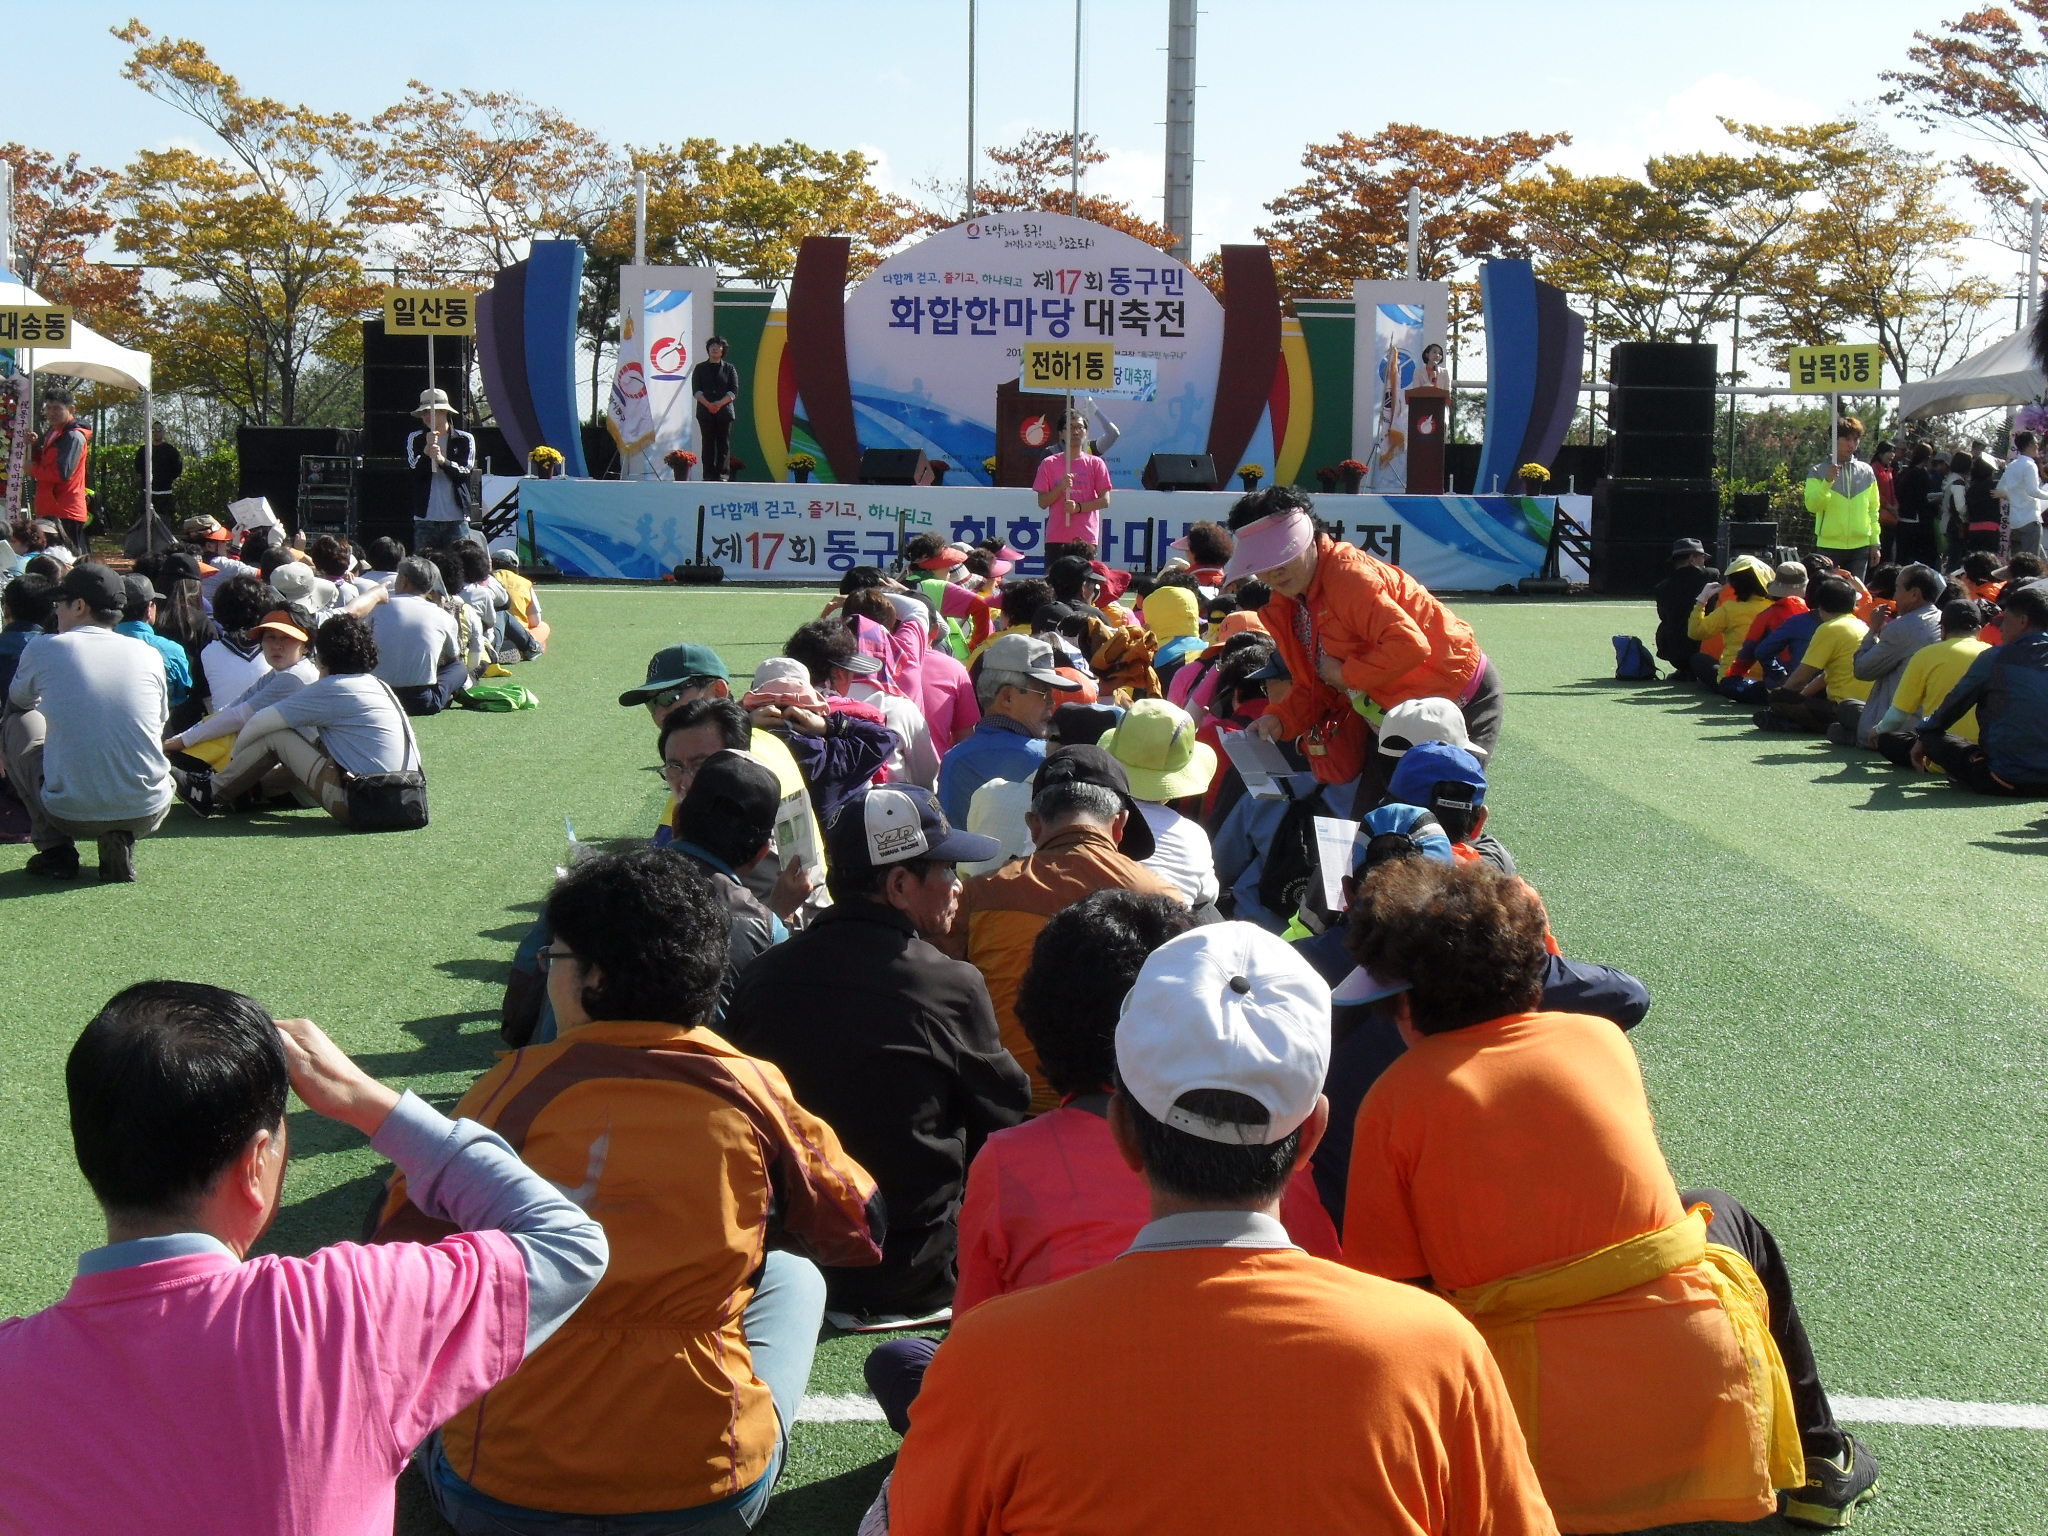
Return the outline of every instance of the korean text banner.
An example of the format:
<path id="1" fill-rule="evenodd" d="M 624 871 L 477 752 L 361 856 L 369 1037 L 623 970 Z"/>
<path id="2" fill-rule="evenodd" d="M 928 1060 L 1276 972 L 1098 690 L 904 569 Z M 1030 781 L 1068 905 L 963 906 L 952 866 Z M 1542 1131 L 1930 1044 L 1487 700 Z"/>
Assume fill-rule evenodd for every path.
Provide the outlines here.
<path id="1" fill-rule="evenodd" d="M 1028 489 L 531 480 L 521 483 L 521 510 L 531 518 L 537 551 L 569 577 L 656 580 L 697 556 L 697 509 L 704 508 L 703 558 L 725 567 L 727 581 L 833 581 L 857 564 L 891 565 L 900 539 L 928 531 L 967 541 L 1000 536 L 1025 555 L 1021 573 L 1042 574 L 1045 515 Z M 1555 502 L 1550 498 L 1332 495 L 1314 498 L 1319 516 L 1343 524 L 1345 537 L 1439 590 L 1490 590 L 1536 573 L 1544 559 Z M 1103 519 L 1102 559 L 1127 570 L 1157 566 L 1167 544 L 1200 520 L 1222 521 L 1236 497 L 1229 493 L 1119 491 Z"/>
<path id="2" fill-rule="evenodd" d="M 1875 344 L 1835 345 L 1793 348 L 1788 356 L 1791 392 L 1827 394 L 1863 392 L 1882 388 L 1883 347 Z"/>
<path id="3" fill-rule="evenodd" d="M 865 448 L 917 448 L 953 467 L 949 480 L 987 485 L 983 461 L 994 453 L 997 386 L 1019 379 L 1027 345 L 1089 341 L 1110 346 L 1117 364 L 1152 362 L 1151 399 L 1114 400 L 1098 389 L 1098 412 L 1115 425 L 1117 438 L 1105 454 L 1115 486 L 1135 488 L 1151 454 L 1205 452 L 1222 348 L 1223 309 L 1197 276 L 1170 256 L 1118 231 L 1063 214 L 1029 213 L 969 221 L 938 233 L 880 264 L 848 297 L 845 313 L 849 374 L 860 441 Z"/>

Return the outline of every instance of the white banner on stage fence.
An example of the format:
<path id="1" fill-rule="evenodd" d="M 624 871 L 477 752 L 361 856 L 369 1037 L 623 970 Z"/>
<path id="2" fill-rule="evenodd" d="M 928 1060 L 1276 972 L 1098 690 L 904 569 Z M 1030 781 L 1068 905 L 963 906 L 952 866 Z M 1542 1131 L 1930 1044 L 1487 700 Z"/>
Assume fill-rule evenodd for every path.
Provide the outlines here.
<path id="1" fill-rule="evenodd" d="M 521 487 L 521 510 L 532 519 L 538 553 L 569 576 L 655 580 L 698 556 L 698 513 L 703 512 L 701 555 L 735 581 L 833 581 L 857 564 L 891 565 L 901 537 L 935 531 L 950 539 L 1002 538 L 1025 555 L 1021 573 L 1041 574 L 1045 516 L 1030 490 L 947 486 L 915 487 L 564 480 L 528 480 Z M 1315 496 L 1318 516 L 1343 525 L 1344 537 L 1442 591 L 1487 591 L 1535 573 L 1542 564 L 1552 521 L 1553 498 L 1332 496 Z M 1233 493 L 1118 491 L 1103 519 L 1102 559 L 1125 570 L 1155 567 L 1166 545 L 1198 520 L 1223 521 L 1236 497 Z"/>
<path id="2" fill-rule="evenodd" d="M 709 320 L 716 275 L 711 269 L 626 265 L 620 272 L 621 336 L 606 423 L 621 450 L 624 479 L 668 479 L 664 455 L 680 448 L 697 452 L 695 415 L 689 373 L 701 360 L 701 339 L 710 334 Z"/>

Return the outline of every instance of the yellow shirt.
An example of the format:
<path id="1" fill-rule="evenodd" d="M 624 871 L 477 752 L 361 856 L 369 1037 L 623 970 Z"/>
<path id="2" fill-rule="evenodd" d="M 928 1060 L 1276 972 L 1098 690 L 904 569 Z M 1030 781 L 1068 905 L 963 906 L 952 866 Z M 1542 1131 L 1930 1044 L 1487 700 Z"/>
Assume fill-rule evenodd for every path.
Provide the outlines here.
<path id="1" fill-rule="evenodd" d="M 1893 705 L 1910 717 L 1924 718 L 1938 709 L 1974 659 L 1990 646 L 1974 637 L 1958 637 L 1931 644 L 1914 653 L 1905 667 Z M 1950 729 L 1951 733 L 1975 743 L 1978 739 L 1977 712 L 1973 709 L 1965 713 Z"/>
<path id="2" fill-rule="evenodd" d="M 1826 696 L 1830 701 L 1867 700 L 1873 684 L 1854 675 L 1853 664 L 1858 648 L 1868 632 L 1868 626 L 1852 615 L 1845 614 L 1826 620 L 1815 632 L 1802 658 L 1802 664 L 1819 669 L 1826 675 Z"/>

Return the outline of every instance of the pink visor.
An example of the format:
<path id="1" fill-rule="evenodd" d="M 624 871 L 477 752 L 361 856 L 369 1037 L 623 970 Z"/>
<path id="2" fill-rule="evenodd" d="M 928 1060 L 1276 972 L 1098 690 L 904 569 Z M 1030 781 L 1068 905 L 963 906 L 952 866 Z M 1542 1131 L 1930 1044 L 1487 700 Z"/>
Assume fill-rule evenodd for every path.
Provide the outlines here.
<path id="1" fill-rule="evenodd" d="M 1299 556 L 1314 543 L 1315 523 L 1307 513 L 1291 511 L 1262 518 L 1237 531 L 1235 550 L 1225 571 L 1225 580 L 1233 580 L 1285 565 Z"/>

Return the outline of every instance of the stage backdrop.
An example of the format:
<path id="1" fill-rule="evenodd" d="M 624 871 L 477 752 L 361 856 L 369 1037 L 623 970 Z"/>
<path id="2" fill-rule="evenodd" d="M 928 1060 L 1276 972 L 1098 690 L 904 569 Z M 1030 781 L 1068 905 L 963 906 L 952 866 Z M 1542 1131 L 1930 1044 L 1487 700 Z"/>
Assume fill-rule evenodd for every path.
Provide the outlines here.
<path id="1" fill-rule="evenodd" d="M 856 564 L 890 565 L 901 536 L 931 531 L 966 541 L 999 536 L 1024 553 L 1022 574 L 1041 574 L 1044 516 L 1028 489 L 710 485 L 620 481 L 527 480 L 521 484 L 521 510 L 531 518 L 539 554 L 570 576 L 656 580 L 697 554 L 697 513 L 704 508 L 703 555 L 735 581 L 832 581 Z M 1344 524 L 1345 538 L 1406 569 L 1434 590 L 1490 590 L 1538 571 L 1552 524 L 1553 498 L 1335 495 L 1314 497 L 1320 517 Z M 1154 567 L 1166 544 L 1198 520 L 1223 520 L 1236 497 L 1231 493 L 1119 492 L 1104 517 L 1103 559 L 1126 570 Z"/>
<path id="2" fill-rule="evenodd" d="M 1365 489 L 1396 494 L 1407 487 L 1408 410 L 1403 392 L 1414 385 L 1434 382 L 1447 389 L 1450 378 L 1442 356 L 1447 331 L 1448 285 L 1418 280 L 1356 280 L 1353 289 L 1357 322 L 1354 346 L 1352 457 L 1368 466 Z M 1440 375 L 1432 381 L 1423 354 L 1432 345 L 1439 350 L 1429 359 Z"/>
<path id="3" fill-rule="evenodd" d="M 1119 231 L 1068 215 L 1035 212 L 966 222 L 944 230 L 882 263 L 849 295 L 845 306 L 846 360 L 862 446 L 918 448 L 952 466 L 948 481 L 988 485 L 982 461 L 994 452 L 995 388 L 1019 377 L 1022 344 L 1046 339 L 1110 341 L 1119 355 L 1151 359 L 1158 368 L 1158 392 L 1152 401 L 1101 400 L 1094 413 L 1114 424 L 1117 438 L 1104 454 L 1117 487 L 1136 487 L 1149 455 L 1205 451 L 1222 344 L 1223 308 L 1192 271 L 1163 252 Z"/>

